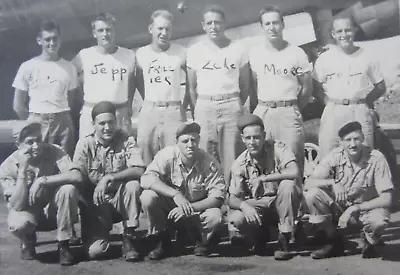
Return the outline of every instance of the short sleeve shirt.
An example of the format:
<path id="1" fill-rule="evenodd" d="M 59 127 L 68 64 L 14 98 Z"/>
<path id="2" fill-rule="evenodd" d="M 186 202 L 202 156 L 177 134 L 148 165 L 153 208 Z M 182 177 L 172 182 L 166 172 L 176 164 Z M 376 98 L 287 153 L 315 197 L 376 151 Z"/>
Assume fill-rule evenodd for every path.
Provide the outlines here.
<path id="1" fill-rule="evenodd" d="M 389 167 L 384 155 L 380 152 L 364 146 L 363 149 L 363 155 L 361 161 L 361 168 L 353 165 L 344 149 L 340 147 L 334 149 L 326 156 L 322 159 L 313 172 L 311 177 L 318 178 L 331 178 L 344 187 L 351 201 L 358 203 L 365 201 L 368 201 L 379 196 L 383 192 L 393 189 L 393 184 Z"/>
<path id="2" fill-rule="evenodd" d="M 289 44 L 286 48 L 280 51 L 275 51 L 267 48 L 262 44 L 253 47 L 250 49 L 249 56 L 250 67 L 255 74 L 257 79 L 257 83 L 258 99 L 264 101 L 292 100 L 296 100 L 299 93 L 302 87 L 298 80 L 298 76 L 311 71 L 312 67 L 305 52 L 301 48 Z"/>
<path id="3" fill-rule="evenodd" d="M 197 93 L 201 95 L 229 94 L 239 92 L 239 80 L 240 70 L 244 65 L 248 63 L 248 57 L 246 52 L 241 44 L 237 42 L 231 42 L 230 45 L 224 48 L 220 48 L 207 41 L 202 41 L 193 45 L 188 49 L 187 56 L 187 66 L 196 72 L 197 80 Z"/>
<path id="4" fill-rule="evenodd" d="M 181 97 L 181 82 L 183 75 L 182 67 L 186 64 L 186 50 L 182 46 L 172 43 L 168 50 L 161 52 L 157 52 L 152 49 L 151 45 L 146 46 L 138 49 L 136 53 L 137 62 L 137 66 L 141 68 L 143 72 L 145 95 L 145 99 L 149 101 L 180 101 Z"/>
<path id="5" fill-rule="evenodd" d="M 37 113 L 56 113 L 70 110 L 68 103 L 68 91 L 72 91 L 77 88 L 77 75 L 75 67 L 69 62 L 63 59 L 59 59 L 58 61 L 45 61 L 35 57 L 23 63 L 18 70 L 13 83 L 12 86 L 16 89 L 28 92 L 29 98 L 29 111 Z"/>
<path id="6" fill-rule="evenodd" d="M 374 84 L 380 83 L 383 79 L 378 62 L 368 54 L 368 52 L 361 48 L 353 54 L 347 55 L 337 47 L 333 47 L 325 52 L 317 59 L 313 76 L 315 80 L 322 84 L 324 90 L 329 98 L 340 99 L 364 99 L 369 92 L 374 88 Z"/>
<path id="7" fill-rule="evenodd" d="M 28 186 L 32 185 L 35 179 L 42 176 L 50 176 L 69 171 L 74 166 L 70 158 L 61 148 L 56 145 L 48 144 L 44 144 L 41 160 L 38 166 L 29 165 L 27 169 L 27 182 Z M 0 166 L 0 182 L 7 202 L 15 190 L 17 179 L 19 166 L 18 157 L 18 151 L 16 151 L 8 157 Z"/>
<path id="8" fill-rule="evenodd" d="M 91 103 L 97 103 L 101 101 L 109 101 L 117 104 L 126 102 L 128 98 L 129 80 L 133 72 L 134 72 L 136 59 L 133 51 L 120 46 L 114 54 L 103 54 L 99 52 L 95 46 L 81 50 L 73 62 L 79 73 L 83 73 L 83 82 L 84 100 Z"/>
<path id="9" fill-rule="evenodd" d="M 89 135 L 79 140 L 76 147 L 73 159 L 74 165 L 74 169 L 78 169 L 92 184 L 97 184 L 99 180 L 107 174 L 119 172 L 131 167 L 146 167 L 141 157 L 135 139 L 118 129 L 111 143 L 108 147 L 104 147 L 98 140 L 94 134 Z"/>
<path id="10" fill-rule="evenodd" d="M 222 170 L 219 163 L 209 154 L 199 148 L 199 150 L 196 162 L 190 170 L 186 169 L 182 161 L 179 149 L 175 146 L 170 146 L 159 151 L 152 162 L 150 163 L 142 177 L 142 187 L 146 189 L 150 189 L 150 186 L 143 186 L 143 183 L 148 183 L 158 179 L 179 191 L 191 202 L 199 201 L 209 197 L 224 199 L 226 194 L 226 186 Z"/>
<path id="11" fill-rule="evenodd" d="M 229 188 L 229 193 L 234 195 L 242 199 L 253 198 L 254 190 L 255 186 L 251 184 L 252 180 L 263 174 L 279 173 L 282 170 L 286 168 L 288 164 L 295 161 L 295 157 L 293 153 L 282 141 L 267 141 L 264 148 L 265 156 L 265 163 L 260 163 L 253 159 L 246 149 L 234 162 L 231 169 L 231 180 Z M 263 189 L 265 194 L 267 192 L 267 188 L 264 183 Z"/>

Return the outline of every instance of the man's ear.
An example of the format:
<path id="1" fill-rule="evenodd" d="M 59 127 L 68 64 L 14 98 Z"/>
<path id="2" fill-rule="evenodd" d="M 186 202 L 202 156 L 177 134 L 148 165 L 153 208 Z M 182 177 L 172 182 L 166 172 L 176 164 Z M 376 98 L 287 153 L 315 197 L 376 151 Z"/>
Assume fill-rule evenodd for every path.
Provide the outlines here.
<path id="1" fill-rule="evenodd" d="M 148 32 L 151 34 L 152 33 L 153 25 L 154 24 L 149 24 L 148 28 Z"/>
<path id="2" fill-rule="evenodd" d="M 36 39 L 37 44 L 41 46 L 42 45 L 41 38 L 40 36 L 37 36 Z"/>

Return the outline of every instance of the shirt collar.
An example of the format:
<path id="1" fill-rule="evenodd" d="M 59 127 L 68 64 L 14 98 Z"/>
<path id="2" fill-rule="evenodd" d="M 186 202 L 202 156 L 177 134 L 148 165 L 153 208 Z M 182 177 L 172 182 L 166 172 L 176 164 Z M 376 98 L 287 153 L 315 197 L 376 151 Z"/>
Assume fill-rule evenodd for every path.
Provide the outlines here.
<path id="1" fill-rule="evenodd" d="M 187 168 L 186 167 L 183 162 L 182 159 L 183 156 L 182 155 L 179 149 L 179 148 L 176 147 L 177 160 L 178 166 Z M 197 157 L 190 171 L 194 169 L 197 171 L 200 171 L 200 160 L 199 162 L 200 156 L 198 151 Z"/>
<path id="2" fill-rule="evenodd" d="M 367 165 L 370 158 L 370 156 L 372 149 L 368 147 L 363 145 L 362 151 L 362 155 L 359 163 L 363 166 L 363 167 Z M 341 152 L 342 156 L 340 164 L 346 164 L 350 167 L 352 167 L 352 162 L 348 154 L 343 147 L 342 148 Z"/>

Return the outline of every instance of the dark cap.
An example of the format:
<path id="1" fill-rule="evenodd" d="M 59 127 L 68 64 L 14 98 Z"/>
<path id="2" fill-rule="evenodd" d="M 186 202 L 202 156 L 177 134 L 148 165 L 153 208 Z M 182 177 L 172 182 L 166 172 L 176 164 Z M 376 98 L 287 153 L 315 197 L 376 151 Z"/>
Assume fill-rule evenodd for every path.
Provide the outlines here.
<path id="1" fill-rule="evenodd" d="M 361 131 L 362 129 L 362 127 L 360 123 L 356 121 L 353 121 L 343 126 L 338 132 L 338 136 L 341 138 L 342 138 L 348 134 L 355 131 Z"/>
<path id="2" fill-rule="evenodd" d="M 176 138 L 177 138 L 182 135 L 191 133 L 195 133 L 200 134 L 200 125 L 194 122 L 189 123 L 185 122 L 184 122 L 177 128 L 176 133 Z"/>
<path id="3" fill-rule="evenodd" d="M 116 113 L 116 108 L 114 104 L 108 101 L 103 101 L 98 103 L 93 107 L 91 115 L 92 115 L 92 120 L 94 121 L 96 117 L 100 114 L 105 113 L 110 113 L 114 115 L 115 117 Z"/>
<path id="4" fill-rule="evenodd" d="M 253 114 L 247 114 L 240 117 L 239 118 L 237 124 L 238 129 L 242 132 L 243 132 L 244 128 L 250 125 L 256 125 L 260 126 L 264 131 L 265 127 L 264 124 L 260 117 L 257 116 Z"/>
<path id="5" fill-rule="evenodd" d="M 41 126 L 40 121 L 33 119 L 29 119 L 21 121 L 16 122 L 16 123 L 13 128 L 13 135 L 15 139 L 17 142 L 21 142 L 21 140 L 23 140 L 31 133 L 41 130 Z"/>

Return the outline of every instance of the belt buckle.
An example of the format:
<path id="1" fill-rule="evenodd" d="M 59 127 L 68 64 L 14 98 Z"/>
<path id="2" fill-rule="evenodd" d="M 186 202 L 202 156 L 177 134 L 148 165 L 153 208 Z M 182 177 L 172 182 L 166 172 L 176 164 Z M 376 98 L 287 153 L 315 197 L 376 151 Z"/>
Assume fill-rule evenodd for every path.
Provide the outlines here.
<path id="1" fill-rule="evenodd" d="M 277 108 L 277 102 L 270 102 L 270 107 L 273 108 Z"/>
<path id="2" fill-rule="evenodd" d="M 222 96 L 214 96 L 214 101 L 220 101 L 224 100 L 224 96 L 220 95 Z"/>
<path id="3" fill-rule="evenodd" d="M 168 102 L 164 102 L 160 101 L 161 102 L 157 102 L 156 105 L 156 106 L 161 107 L 168 107 Z"/>
<path id="4" fill-rule="evenodd" d="M 343 99 L 343 102 L 342 100 L 343 105 L 349 105 L 350 104 L 350 100 L 348 99 Z"/>

